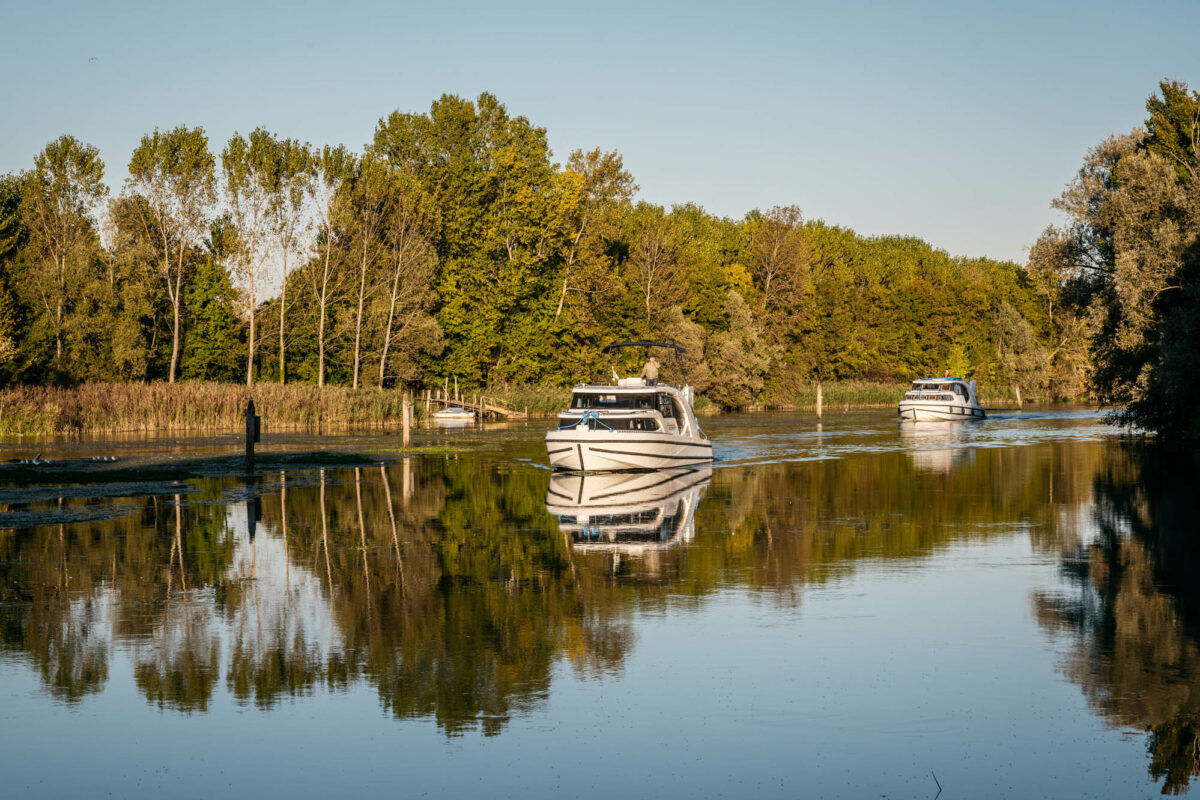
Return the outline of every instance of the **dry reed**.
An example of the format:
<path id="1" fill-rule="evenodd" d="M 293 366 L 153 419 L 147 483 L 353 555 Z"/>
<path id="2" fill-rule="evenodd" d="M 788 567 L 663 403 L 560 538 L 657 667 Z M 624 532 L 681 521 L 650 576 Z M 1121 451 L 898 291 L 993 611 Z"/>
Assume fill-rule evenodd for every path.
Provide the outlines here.
<path id="1" fill-rule="evenodd" d="M 35 436 L 77 433 L 236 431 L 242 429 L 247 396 L 251 393 L 267 430 L 315 431 L 399 426 L 401 419 L 402 393 L 398 391 L 311 386 L 260 383 L 249 389 L 242 385 L 184 381 L 177 383 L 90 383 L 71 388 L 23 386 L 0 390 L 0 436 Z"/>

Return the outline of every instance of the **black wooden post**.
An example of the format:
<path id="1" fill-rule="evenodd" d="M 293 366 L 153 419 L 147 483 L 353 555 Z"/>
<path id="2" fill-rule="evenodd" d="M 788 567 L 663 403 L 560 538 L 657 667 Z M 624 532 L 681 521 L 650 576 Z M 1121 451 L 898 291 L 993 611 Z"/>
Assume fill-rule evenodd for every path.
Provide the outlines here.
<path id="1" fill-rule="evenodd" d="M 256 481 L 255 477 L 251 476 L 248 480 L 247 487 L 248 494 L 247 499 L 247 520 L 248 540 L 254 542 L 257 525 L 262 520 L 262 505 L 260 496 L 257 494 Z"/>
<path id="2" fill-rule="evenodd" d="M 246 434 L 245 449 L 246 467 L 248 473 L 254 471 L 254 445 L 257 438 L 257 431 L 258 427 L 253 398 L 249 396 L 246 408 Z"/>

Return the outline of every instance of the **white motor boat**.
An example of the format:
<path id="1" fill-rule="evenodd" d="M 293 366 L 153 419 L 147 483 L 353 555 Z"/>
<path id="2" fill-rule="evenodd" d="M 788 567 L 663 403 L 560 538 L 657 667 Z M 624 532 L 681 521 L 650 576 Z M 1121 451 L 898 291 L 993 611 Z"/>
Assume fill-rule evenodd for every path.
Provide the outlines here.
<path id="1" fill-rule="evenodd" d="M 558 518 L 560 529 L 571 536 L 574 546 L 584 550 L 601 550 L 633 554 L 655 550 L 664 550 L 689 541 L 694 537 L 694 512 L 711 479 L 712 470 L 707 468 L 592 474 L 559 472 L 551 476 L 546 502 L 547 511 Z"/>
<path id="2" fill-rule="evenodd" d="M 615 384 L 587 384 L 574 387 L 570 409 L 558 414 L 559 427 L 546 433 L 546 445 L 551 466 L 557 469 L 591 472 L 596 471 L 642 470 L 695 465 L 712 461 L 712 444 L 700 429 L 693 407 L 694 394 L 691 386 L 676 387 L 635 377 L 617 379 Z M 615 349 L 625 347 L 666 347 L 684 356 L 683 349 L 675 345 L 650 342 L 627 342 L 607 345 L 602 351 L 606 356 Z M 606 364 L 606 373 L 617 374 Z"/>
<path id="3" fill-rule="evenodd" d="M 946 377 L 938 378 L 922 378 L 915 381 L 897 406 L 901 418 L 909 420 L 925 420 L 954 421 L 986 418 L 986 413 L 977 398 L 975 381 L 968 382 L 961 377 Z"/>

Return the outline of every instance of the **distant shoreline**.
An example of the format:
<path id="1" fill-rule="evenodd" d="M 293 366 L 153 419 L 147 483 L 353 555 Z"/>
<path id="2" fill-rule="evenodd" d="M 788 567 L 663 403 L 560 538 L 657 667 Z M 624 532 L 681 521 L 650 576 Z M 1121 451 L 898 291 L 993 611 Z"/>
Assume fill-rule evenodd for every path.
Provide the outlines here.
<path id="1" fill-rule="evenodd" d="M 249 388 L 242 384 L 182 381 L 175 383 L 87 383 L 72 387 L 22 386 L 0 389 L 0 438 L 143 433 L 148 434 L 178 434 L 236 432 L 243 429 L 246 397 L 252 395 L 267 432 L 341 432 L 400 429 L 404 392 L 398 389 L 324 387 L 302 384 L 259 383 Z M 834 381 L 823 383 L 823 407 L 826 413 L 850 409 L 885 408 L 895 404 L 909 384 L 900 382 Z M 569 403 L 570 387 L 529 386 L 485 390 L 487 397 L 536 419 L 551 419 Z M 802 411 L 815 409 L 815 384 L 800 392 L 744 409 L 748 411 Z M 980 387 L 984 405 L 1016 406 L 1012 394 Z M 423 391 L 411 393 L 418 422 L 425 420 L 427 410 Z M 723 413 L 702 395 L 697 400 L 697 413 L 710 416 Z M 479 392 L 461 390 L 460 397 L 468 401 Z"/>

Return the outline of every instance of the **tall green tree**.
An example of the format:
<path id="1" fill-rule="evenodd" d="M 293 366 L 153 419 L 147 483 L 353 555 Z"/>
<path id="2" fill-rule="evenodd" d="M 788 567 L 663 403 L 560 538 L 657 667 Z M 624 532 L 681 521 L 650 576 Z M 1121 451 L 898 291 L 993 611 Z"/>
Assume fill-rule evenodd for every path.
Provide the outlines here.
<path id="1" fill-rule="evenodd" d="M 615 238 L 616 212 L 631 201 L 638 188 L 631 174 L 624 169 L 623 159 L 616 151 L 603 152 L 598 148 L 587 152 L 580 150 L 573 151 L 560 178 L 561 187 L 558 197 L 563 239 L 562 278 L 555 314 L 556 321 L 562 315 L 569 292 L 586 293 L 594 282 L 587 274 L 612 269 L 604 249 L 605 239 Z"/>
<path id="2" fill-rule="evenodd" d="M 143 223 L 152 213 L 144 207 L 146 199 L 138 195 L 127 195 L 111 200 L 106 217 L 104 275 L 94 294 L 98 297 L 93 312 L 100 325 L 106 328 L 109 363 L 100 370 L 111 380 L 148 380 L 165 376 L 169 364 L 173 313 L 170 301 L 161 284 L 159 244 L 156 233 Z M 190 277 L 195 260 L 195 251 L 190 249 L 185 256 L 186 272 Z M 181 352 L 181 373 L 186 365 L 186 360 Z M 182 317 L 187 320 L 186 307 Z"/>
<path id="3" fill-rule="evenodd" d="M 440 268 L 438 291 L 441 301 L 438 318 L 451 346 L 439 365 L 444 374 L 456 374 L 469 383 L 531 379 L 540 373 L 553 347 L 547 336 L 558 296 L 556 282 L 560 253 L 554 245 L 557 217 L 556 166 L 552 163 L 544 129 L 510 113 L 494 96 L 484 93 L 473 102 L 447 95 L 433 104 L 428 115 L 393 113 L 376 127 L 375 146 L 393 167 L 406 169 L 417 177 L 442 213 L 437 244 Z"/>
<path id="4" fill-rule="evenodd" d="M 670 221 L 659 207 L 644 206 L 636 219 L 637 227 L 632 239 L 627 262 L 627 281 L 635 291 L 644 316 L 645 333 L 652 334 L 659 316 L 664 314 L 682 299 L 684 289 L 680 265 L 678 236 Z"/>
<path id="5" fill-rule="evenodd" d="M 364 322 L 368 295 L 376 289 L 380 263 L 385 257 L 386 243 L 384 232 L 394 199 L 395 183 L 389 167 L 373 149 L 369 150 L 355 161 L 346 189 L 341 214 L 357 270 L 356 308 L 354 314 L 354 342 L 352 376 L 352 388 L 359 388 L 363 348 Z"/>
<path id="6" fill-rule="evenodd" d="M 1085 308 L 1090 322 L 1095 391 L 1102 402 L 1113 407 L 1116 420 L 1155 431 L 1173 440 L 1200 440 L 1200 418 L 1194 399 L 1200 388 L 1200 295 L 1200 158 L 1200 96 L 1181 83 L 1162 81 L 1159 95 L 1149 98 L 1146 130 L 1108 139 L 1090 151 L 1074 181 L 1054 204 L 1069 216 L 1066 229 L 1049 229 L 1033 249 L 1039 261 L 1059 270 L 1065 301 Z"/>
<path id="7" fill-rule="evenodd" d="M 11 380 L 16 371 L 20 340 L 24 329 L 20 301 L 13 287 L 15 269 L 28 237 L 25 229 L 21 222 L 21 200 L 26 182 L 23 174 L 0 175 L 0 381 Z"/>
<path id="8" fill-rule="evenodd" d="M 177 376 L 181 350 L 184 303 L 183 291 L 190 249 L 198 248 L 207 229 L 209 212 L 215 200 L 215 160 L 209 150 L 207 137 L 202 127 L 189 128 L 181 125 L 169 131 L 144 135 L 131 157 L 126 192 L 142 199 L 135 207 L 142 214 L 141 223 L 156 244 L 159 270 L 172 311 L 172 343 L 168 380 L 173 383 Z"/>
<path id="9" fill-rule="evenodd" d="M 28 175 L 28 185 L 23 195 L 24 222 L 29 238 L 27 259 L 31 268 L 25 276 L 25 284 L 34 293 L 52 328 L 55 344 L 55 368 L 61 370 L 63 366 L 65 321 L 73 298 L 78 292 L 83 279 L 81 272 L 86 268 L 96 249 L 95 225 L 91 214 L 109 190 L 103 182 L 104 166 L 97 149 L 67 134 L 48 144 L 34 159 L 34 168 Z"/>
<path id="10" fill-rule="evenodd" d="M 238 295 L 230 280 L 228 271 L 211 255 L 198 261 L 193 274 L 185 289 L 185 299 L 189 321 L 185 339 L 182 374 L 185 379 L 227 382 L 237 380 L 241 365 L 237 354 L 243 350 L 241 325 L 236 310 Z"/>
<path id="11" fill-rule="evenodd" d="M 383 233 L 386 250 L 384 299 L 387 305 L 379 363 L 379 388 L 384 388 L 389 366 L 389 355 L 396 341 L 404 342 L 421 352 L 435 352 L 443 346 L 440 326 L 426 313 L 432 306 L 436 298 L 434 287 L 437 263 L 436 251 L 431 241 L 437 226 L 436 214 L 423 190 L 413 178 L 396 168 L 391 175 L 392 183 Z"/>
<path id="12" fill-rule="evenodd" d="M 317 370 L 317 386 L 324 386 L 326 378 L 326 361 L 328 350 L 328 324 L 330 307 L 339 297 L 346 273 L 339 258 L 335 258 L 334 247 L 338 235 L 340 211 L 344 192 L 353 173 L 354 157 L 341 145 L 333 147 L 327 145 L 312 152 L 311 177 L 307 189 L 318 229 L 315 243 L 317 252 L 306 269 L 315 305 L 318 361 Z"/>
<path id="13" fill-rule="evenodd" d="M 763 215 L 754 215 L 748 221 L 750 229 L 749 266 L 760 291 L 760 309 L 765 314 L 791 312 L 797 304 L 797 295 L 807 290 L 808 256 L 804 235 L 801 211 L 797 206 L 773 207 Z"/>
<path id="14" fill-rule="evenodd" d="M 753 310 L 736 290 L 730 290 L 727 295 L 728 330 L 713 334 L 706 351 L 707 366 L 715 377 L 709 389 L 709 397 L 720 406 L 738 408 L 750 405 L 758 400 L 765 385 L 765 377 L 772 364 L 771 347 L 761 326 L 755 319 Z"/>

